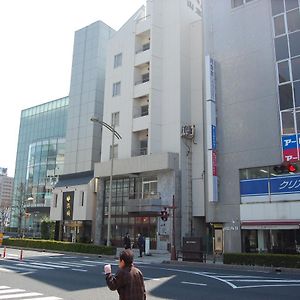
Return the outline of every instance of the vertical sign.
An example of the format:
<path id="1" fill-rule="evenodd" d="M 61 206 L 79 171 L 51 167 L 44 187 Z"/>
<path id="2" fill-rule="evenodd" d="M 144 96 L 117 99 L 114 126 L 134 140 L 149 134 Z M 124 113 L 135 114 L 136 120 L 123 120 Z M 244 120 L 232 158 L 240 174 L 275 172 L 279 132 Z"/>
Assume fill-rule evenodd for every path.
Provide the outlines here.
<path id="1" fill-rule="evenodd" d="M 74 191 L 70 192 L 64 192 L 63 195 L 63 220 L 72 220 L 73 218 L 73 211 L 74 195 Z"/>
<path id="2" fill-rule="evenodd" d="M 282 138 L 282 146 L 283 160 L 286 161 L 294 161 L 298 160 L 299 138 L 299 136 L 295 135 L 283 135 Z"/>
<path id="3" fill-rule="evenodd" d="M 207 174 L 208 194 L 208 198 L 209 202 L 218 202 L 218 188 L 217 165 L 217 138 L 216 134 L 217 130 L 216 113 L 216 100 L 215 77 L 215 61 L 209 56 L 205 56 L 205 64 L 206 98 L 206 127 L 207 161 Z"/>

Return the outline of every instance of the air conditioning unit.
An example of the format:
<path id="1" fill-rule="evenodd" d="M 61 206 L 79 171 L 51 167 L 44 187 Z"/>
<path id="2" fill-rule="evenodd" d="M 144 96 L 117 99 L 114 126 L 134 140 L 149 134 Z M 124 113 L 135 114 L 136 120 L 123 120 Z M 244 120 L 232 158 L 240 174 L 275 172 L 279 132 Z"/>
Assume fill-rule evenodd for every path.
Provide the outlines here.
<path id="1" fill-rule="evenodd" d="M 189 139 L 193 139 L 195 135 L 195 125 L 184 125 L 186 126 L 182 126 L 181 133 L 181 137 Z"/>

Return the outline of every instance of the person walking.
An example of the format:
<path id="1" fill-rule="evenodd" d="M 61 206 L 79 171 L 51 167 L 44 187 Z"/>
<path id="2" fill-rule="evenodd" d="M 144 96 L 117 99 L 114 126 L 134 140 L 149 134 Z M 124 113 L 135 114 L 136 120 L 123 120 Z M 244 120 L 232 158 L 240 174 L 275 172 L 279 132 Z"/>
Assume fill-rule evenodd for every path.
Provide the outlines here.
<path id="1" fill-rule="evenodd" d="M 123 240 L 124 248 L 127 249 L 131 249 L 131 242 L 129 233 L 126 233 L 126 234 Z"/>
<path id="2" fill-rule="evenodd" d="M 112 275 L 111 266 L 110 264 L 104 266 L 104 270 L 106 278 L 106 282 L 109 289 L 113 291 L 117 290 L 119 296 L 119 300 L 146 300 L 146 293 L 143 275 L 141 271 L 133 266 L 133 254 L 131 250 L 127 249 L 120 253 L 119 262 L 119 269 L 116 274 L 117 275 Z"/>
<path id="3" fill-rule="evenodd" d="M 141 236 L 143 235 L 139 233 L 138 236 L 137 244 L 139 249 L 140 254 L 139 257 L 142 257 L 143 255 L 145 244 L 145 240 L 143 236 Z"/>

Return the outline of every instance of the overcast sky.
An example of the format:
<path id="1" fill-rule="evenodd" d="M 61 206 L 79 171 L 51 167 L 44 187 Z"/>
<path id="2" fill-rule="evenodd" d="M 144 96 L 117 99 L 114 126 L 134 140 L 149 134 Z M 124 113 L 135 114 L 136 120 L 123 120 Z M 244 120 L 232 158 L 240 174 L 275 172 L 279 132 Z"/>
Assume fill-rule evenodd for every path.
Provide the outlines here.
<path id="1" fill-rule="evenodd" d="M 146 0 L 0 0 L 0 103 L 1 107 L 0 130 L 0 167 L 7 167 L 9 176 L 14 176 L 14 172 L 21 110 L 36 105 L 68 95 L 69 91 L 72 58 L 73 40 L 75 31 L 98 20 L 102 20 L 114 29 L 119 29 L 135 12 L 140 6 L 144 4 Z"/>

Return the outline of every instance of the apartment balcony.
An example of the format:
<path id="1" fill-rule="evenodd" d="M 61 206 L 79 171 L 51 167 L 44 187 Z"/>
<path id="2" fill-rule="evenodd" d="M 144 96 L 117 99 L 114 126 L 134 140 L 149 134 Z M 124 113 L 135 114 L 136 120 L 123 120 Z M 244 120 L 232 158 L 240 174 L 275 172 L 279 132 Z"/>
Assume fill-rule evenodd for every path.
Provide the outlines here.
<path id="1" fill-rule="evenodd" d="M 150 31 L 151 25 L 151 18 L 150 16 L 146 16 L 141 18 L 136 21 L 136 35 L 139 35 L 144 33 L 148 31 Z"/>
<path id="2" fill-rule="evenodd" d="M 149 95 L 150 89 L 150 81 L 146 81 L 140 80 L 135 83 L 134 90 L 134 98 L 144 97 L 145 96 Z"/>
<path id="3" fill-rule="evenodd" d="M 146 193 L 143 194 L 139 193 L 140 194 L 130 195 L 130 199 L 126 201 L 126 205 L 128 213 L 135 213 L 139 214 L 144 213 L 151 213 L 156 214 L 160 213 L 160 212 L 162 208 L 162 201 L 159 193 L 148 194 Z"/>
<path id="4" fill-rule="evenodd" d="M 150 62 L 151 55 L 150 44 L 151 43 L 148 43 L 144 45 L 143 44 L 142 49 L 137 50 L 135 58 L 135 66 L 137 66 L 145 64 Z"/>
<path id="5" fill-rule="evenodd" d="M 140 116 L 133 119 L 133 132 L 136 132 L 148 129 L 149 127 L 149 121 L 150 123 L 149 115 L 144 115 L 146 116 Z"/>
<path id="6" fill-rule="evenodd" d="M 132 154 L 133 158 L 135 156 L 140 156 L 147 155 L 148 153 L 148 147 L 142 147 L 138 149 L 137 149 L 133 151 L 132 150 Z"/>

